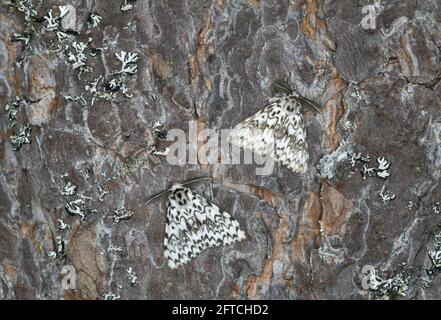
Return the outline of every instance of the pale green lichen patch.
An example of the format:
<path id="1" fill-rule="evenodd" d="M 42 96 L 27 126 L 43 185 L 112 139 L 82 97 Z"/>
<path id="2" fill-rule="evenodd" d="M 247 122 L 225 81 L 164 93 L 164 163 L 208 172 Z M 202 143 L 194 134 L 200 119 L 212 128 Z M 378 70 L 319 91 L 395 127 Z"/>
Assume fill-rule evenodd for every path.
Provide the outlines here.
<path id="1" fill-rule="evenodd" d="M 411 277 L 413 273 L 412 269 L 403 264 L 401 271 L 397 272 L 392 276 L 383 278 L 376 269 L 371 271 L 368 275 L 368 281 L 369 289 L 373 294 L 374 299 L 386 300 L 390 300 L 399 297 L 405 297 L 409 288 Z"/>
<path id="2" fill-rule="evenodd" d="M 368 177 L 372 177 L 376 176 L 382 179 L 387 179 L 390 175 L 389 169 L 390 167 L 390 162 L 383 157 L 377 157 L 378 168 L 368 166 L 370 162 L 371 158 L 369 155 L 364 155 L 360 153 L 350 154 L 350 164 L 352 168 L 356 168 L 358 163 L 361 165 L 361 169 L 359 169 L 362 175 L 364 180 L 368 178 Z"/>
<path id="3" fill-rule="evenodd" d="M 99 76 L 85 86 L 85 90 L 92 96 L 91 101 L 91 105 L 94 105 L 96 100 L 117 101 L 119 94 L 124 98 L 131 98 L 132 96 L 131 90 L 128 84 L 128 78 L 137 72 L 137 68 L 138 54 L 122 51 L 115 54 L 116 59 L 120 62 L 120 69 Z"/>
<path id="4" fill-rule="evenodd" d="M 149 163 L 149 159 L 151 155 L 151 150 L 145 150 L 137 154 L 128 156 L 126 160 L 118 166 L 118 170 L 120 175 L 124 176 L 128 174 L 130 172 L 135 169 L 144 167 L 145 166 Z"/>
<path id="5" fill-rule="evenodd" d="M 21 148 L 23 144 L 30 144 L 31 142 L 30 138 L 31 134 L 31 128 L 29 124 L 23 126 L 21 126 L 19 130 L 9 138 L 13 147 L 13 150 L 17 151 Z"/>
<path id="6" fill-rule="evenodd" d="M 432 249 L 428 251 L 428 256 L 431 263 L 430 267 L 426 267 L 423 271 L 420 281 L 421 285 L 425 288 L 430 287 L 435 278 L 441 271 L 441 231 L 438 226 L 438 231 L 433 235 L 432 242 Z"/>
<path id="7" fill-rule="evenodd" d="M 24 20 L 24 27 L 22 33 L 17 33 L 12 36 L 12 41 L 17 41 L 23 43 L 23 48 L 17 61 L 17 65 L 21 66 L 28 56 L 33 49 L 31 45 L 33 40 L 37 35 L 36 30 L 34 26 L 34 22 L 42 22 L 42 18 L 38 16 L 37 12 L 34 8 L 31 0 L 7 0 L 6 3 L 11 11 L 19 14 Z"/>
<path id="8" fill-rule="evenodd" d="M 120 208 L 119 208 L 113 211 L 113 216 L 112 216 L 114 223 L 118 223 L 123 220 L 127 220 L 131 218 L 132 217 L 134 213 L 124 207 Z"/>
<path id="9" fill-rule="evenodd" d="M 20 121 L 20 108 L 22 104 L 26 104 L 25 100 L 17 96 L 13 102 L 8 103 L 5 107 L 5 111 L 7 112 L 8 124 L 8 128 L 14 128 L 14 131 L 10 137 L 10 141 L 12 145 L 14 151 L 18 151 L 23 145 L 31 143 L 31 126 L 27 123 L 22 124 L 17 128 L 17 124 L 24 121 Z"/>
<path id="10" fill-rule="evenodd" d="M 8 117 L 8 124 L 9 128 L 13 128 L 17 123 L 18 119 L 19 109 L 21 103 L 21 99 L 18 97 L 16 97 L 15 101 L 14 101 L 10 103 L 5 106 L 5 110 L 7 111 Z"/>

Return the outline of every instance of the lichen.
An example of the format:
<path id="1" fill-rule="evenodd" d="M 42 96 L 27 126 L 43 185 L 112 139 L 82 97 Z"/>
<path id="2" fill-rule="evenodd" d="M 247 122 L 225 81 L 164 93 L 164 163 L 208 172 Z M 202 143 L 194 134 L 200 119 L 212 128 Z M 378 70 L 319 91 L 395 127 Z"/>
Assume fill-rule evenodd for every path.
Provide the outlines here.
<path id="1" fill-rule="evenodd" d="M 127 276 L 130 282 L 131 287 L 132 286 L 136 286 L 138 279 L 137 275 L 136 274 L 133 270 L 132 267 L 129 267 L 126 271 Z"/>
<path id="2" fill-rule="evenodd" d="M 77 186 L 76 186 L 69 181 L 65 186 L 62 191 L 62 195 L 68 196 L 72 196 L 75 195 L 77 188 Z"/>
<path id="3" fill-rule="evenodd" d="M 31 128 L 29 124 L 20 127 L 18 131 L 10 137 L 10 140 L 13 147 L 13 150 L 18 151 L 23 145 L 24 144 L 30 144 L 31 142 L 30 138 L 31 134 Z"/>
<path id="4" fill-rule="evenodd" d="M 65 209 L 69 214 L 74 215 L 78 215 L 82 221 L 83 220 L 86 218 L 85 209 L 85 203 L 83 199 L 81 198 L 79 198 L 75 200 L 70 202 L 65 205 Z"/>
<path id="5" fill-rule="evenodd" d="M 121 11 L 128 11 L 133 9 L 135 4 L 137 0 L 123 0 L 123 3 L 121 5 Z"/>
<path id="6" fill-rule="evenodd" d="M 409 288 L 409 285 L 413 270 L 412 268 L 408 267 L 404 264 L 401 268 L 401 271 L 397 272 L 392 276 L 388 278 L 383 279 L 379 274 L 378 270 L 375 269 L 368 274 L 368 280 L 369 290 L 373 293 L 374 299 L 385 300 L 390 300 L 399 297 L 405 297 Z"/>
<path id="7" fill-rule="evenodd" d="M 114 213 L 112 217 L 114 222 L 114 223 L 118 223 L 123 220 L 127 220 L 131 218 L 132 217 L 134 213 L 124 207 L 114 210 L 113 213 Z"/>
<path id="8" fill-rule="evenodd" d="M 395 194 L 389 192 L 385 190 L 385 186 L 387 186 L 384 184 L 379 193 L 379 195 L 385 205 L 387 203 L 390 201 L 395 199 Z"/>
<path id="9" fill-rule="evenodd" d="M 19 110 L 21 103 L 21 99 L 17 96 L 14 101 L 10 103 L 5 106 L 5 110 L 7 111 L 8 115 L 8 124 L 9 128 L 13 128 L 17 123 L 18 119 Z"/>

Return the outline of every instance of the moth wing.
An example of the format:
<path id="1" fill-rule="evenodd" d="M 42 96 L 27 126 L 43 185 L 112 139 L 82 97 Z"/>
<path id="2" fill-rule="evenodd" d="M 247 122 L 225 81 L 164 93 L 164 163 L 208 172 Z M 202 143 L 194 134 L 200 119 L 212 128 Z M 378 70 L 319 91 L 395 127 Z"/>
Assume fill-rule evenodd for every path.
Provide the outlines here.
<path id="1" fill-rule="evenodd" d="M 164 255 L 167 260 L 169 267 L 174 268 L 186 263 L 198 254 L 204 249 L 204 243 L 201 241 L 199 233 L 195 232 L 194 227 L 197 223 L 193 206 L 198 206 L 198 199 L 194 199 L 194 194 L 189 188 L 181 187 L 170 195 L 167 207 L 167 220 L 165 229 L 164 246 Z"/>
<path id="2" fill-rule="evenodd" d="M 164 246 L 164 255 L 170 268 L 176 268 L 181 265 L 186 263 L 208 248 L 226 244 L 231 244 L 245 238 L 245 233 L 241 230 L 238 222 L 227 213 L 220 211 L 219 207 L 213 204 L 208 202 L 202 197 L 188 188 L 183 187 L 173 193 L 169 198 L 167 213 L 167 221 L 165 229 Z"/>
<path id="3" fill-rule="evenodd" d="M 207 201 L 208 204 L 205 208 L 205 214 L 207 218 L 207 231 L 206 242 L 208 247 L 212 247 L 222 245 L 229 245 L 242 240 L 246 238 L 244 231 L 240 227 L 239 222 L 235 219 L 228 213 L 222 210 L 216 205 Z"/>
<path id="4" fill-rule="evenodd" d="M 278 127 L 275 133 L 275 138 L 274 159 L 286 166 L 294 172 L 305 174 L 307 170 L 309 157 L 308 146 L 306 139 L 306 131 L 303 124 L 303 117 L 301 113 L 288 113 L 282 125 Z"/>
<path id="5" fill-rule="evenodd" d="M 229 135 L 230 142 L 242 148 L 248 149 L 264 157 L 267 155 L 273 156 L 274 152 L 276 130 L 280 125 L 285 115 L 279 103 L 272 103 L 237 125 Z"/>
<path id="6" fill-rule="evenodd" d="M 269 156 L 286 166 L 294 172 L 305 173 L 307 169 L 307 164 L 309 157 L 306 139 L 306 131 L 304 127 L 303 117 L 301 113 L 295 112 L 287 112 L 286 107 L 282 107 L 282 104 L 290 103 L 288 99 L 273 99 L 272 103 L 263 109 L 237 125 L 229 136 L 230 142 L 240 147 L 251 150 L 262 157 Z"/>

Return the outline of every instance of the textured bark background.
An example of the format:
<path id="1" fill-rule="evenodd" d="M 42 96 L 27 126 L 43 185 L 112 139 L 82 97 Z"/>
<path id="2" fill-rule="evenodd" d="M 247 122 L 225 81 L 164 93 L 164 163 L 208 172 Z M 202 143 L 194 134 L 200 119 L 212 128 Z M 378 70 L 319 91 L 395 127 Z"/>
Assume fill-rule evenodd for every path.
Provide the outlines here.
<path id="1" fill-rule="evenodd" d="M 92 69 L 79 77 L 60 52 L 45 40 L 51 33 L 43 30 L 46 22 L 32 22 L 40 36 L 32 40 L 28 57 L 17 66 L 24 43 L 11 41 L 14 34 L 24 31 L 23 13 L 10 11 L 5 3 L 0 9 L 0 299 L 45 299 L 110 298 L 109 292 L 122 299 L 213 298 L 242 299 L 318 299 L 367 298 L 441 299 L 441 275 L 437 277 L 441 256 L 430 259 L 440 250 L 441 194 L 441 137 L 440 86 L 441 8 L 439 1 L 393 0 L 382 3 L 375 29 L 362 29 L 363 7 L 371 1 L 333 0 L 136 1 L 132 10 L 121 11 L 122 1 L 83 0 L 43 1 L 31 1 L 39 16 L 58 12 L 57 5 L 68 5 L 69 13 L 62 20 L 63 27 L 79 32 L 65 42 L 82 41 L 87 44 L 87 65 Z M 170 166 L 163 156 L 147 156 L 150 145 L 162 150 L 168 143 L 155 141 L 152 131 L 156 120 L 167 129 L 180 128 L 187 130 L 189 121 L 197 121 L 198 130 L 230 128 L 266 105 L 273 81 L 284 79 L 302 95 L 316 102 L 324 110 L 318 114 L 305 110 L 310 158 L 307 175 L 296 174 L 278 164 L 271 176 L 256 176 L 253 165 L 200 165 Z M 233 246 L 209 250 L 184 267 L 172 271 L 164 264 L 163 239 L 166 209 L 164 198 L 145 207 L 145 200 L 174 183 L 202 176 L 212 176 L 214 182 L 200 184 L 195 188 L 233 215 L 246 231 L 248 239 Z M 99 98 L 92 106 L 86 84 L 118 67 L 115 53 L 122 51 L 138 53 L 137 72 L 125 80 L 134 96 L 108 101 Z M 383 291 L 363 288 L 362 267 L 372 264 L 381 280 L 391 282 Z M 31 126 L 30 142 L 14 152 L 10 137 L 27 122 Z M 62 289 L 62 268 L 71 264 L 77 272 L 76 290 Z M 387 179 L 360 173 L 365 168 L 377 168 L 381 156 L 391 163 Z M 84 203 L 85 219 L 65 212 L 65 204 L 80 198 Z M 21 100 L 16 125 L 11 127 L 5 107 L 18 96 Z M 86 21 L 92 11 L 103 17 L 97 27 L 90 27 Z M 117 222 L 112 218 L 116 210 L 134 213 L 131 218 Z M 61 194 L 68 181 L 77 187 L 74 195 Z M 137 274 L 136 286 L 131 286 L 127 271 L 130 267 Z M 84 94 L 87 105 L 64 98 Z M 379 194 L 384 185 L 383 194 L 395 194 L 394 200 L 383 200 Z M 65 239 L 65 251 L 56 249 L 60 235 Z M 104 47 L 94 58 L 88 53 L 91 48 Z M 70 225 L 70 229 L 60 229 L 59 219 Z"/>

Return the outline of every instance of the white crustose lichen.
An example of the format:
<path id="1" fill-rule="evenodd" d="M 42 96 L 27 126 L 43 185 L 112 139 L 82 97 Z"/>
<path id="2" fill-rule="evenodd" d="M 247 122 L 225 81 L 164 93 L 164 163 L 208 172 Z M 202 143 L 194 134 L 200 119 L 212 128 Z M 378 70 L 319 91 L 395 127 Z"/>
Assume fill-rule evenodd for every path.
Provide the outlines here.
<path id="1" fill-rule="evenodd" d="M 118 246 L 114 246 L 113 244 L 110 244 L 107 250 L 108 252 L 112 254 L 117 254 L 115 253 L 121 252 L 123 251 L 122 247 Z"/>
<path id="2" fill-rule="evenodd" d="M 76 70 L 79 74 L 90 71 L 91 69 L 87 65 L 87 57 L 85 53 L 85 49 L 87 48 L 87 44 L 83 42 L 79 41 L 74 41 L 71 46 L 71 48 L 67 47 L 66 47 L 64 52 L 68 62 L 74 70 Z"/>
<path id="3" fill-rule="evenodd" d="M 84 206 L 85 208 L 85 203 L 83 199 L 81 198 L 79 198 L 75 200 L 70 202 L 65 205 L 65 209 L 68 213 L 72 215 L 76 215 L 80 216 L 80 219 L 83 220 L 86 218 Z"/>
<path id="4" fill-rule="evenodd" d="M 120 61 L 121 63 L 120 73 L 133 74 L 137 73 L 137 67 L 136 63 L 138 60 L 138 55 L 137 53 L 133 53 L 122 51 L 119 53 L 115 53 L 116 59 Z"/>
<path id="5" fill-rule="evenodd" d="M 110 291 L 109 292 L 103 295 L 104 296 L 104 300 L 116 300 L 120 299 L 120 295 L 117 295 Z"/>
<path id="6" fill-rule="evenodd" d="M 57 219 L 58 223 L 59 223 L 57 227 L 61 230 L 70 229 L 70 226 L 67 224 L 61 219 Z"/>
<path id="7" fill-rule="evenodd" d="M 385 179 L 390 176 L 390 172 L 389 174 L 388 170 L 390 166 L 390 162 L 389 162 L 383 157 L 379 158 L 377 158 L 378 166 L 377 171 L 376 169 L 377 175 L 377 176 L 383 179 Z"/>
<path id="8" fill-rule="evenodd" d="M 441 212 L 441 206 L 439 202 L 437 202 L 433 205 L 433 209 L 432 207 L 434 213 L 436 214 L 440 214 Z"/>
<path id="9" fill-rule="evenodd" d="M 128 11 L 133 9 L 134 7 L 134 2 L 135 4 L 136 0 L 123 0 L 123 2 L 121 6 L 121 11 Z"/>
<path id="10" fill-rule="evenodd" d="M 65 187 L 64 187 L 62 191 L 62 195 L 69 196 L 75 195 L 77 188 L 77 186 L 76 186 L 70 182 L 68 182 Z"/>
<path id="11" fill-rule="evenodd" d="M 155 121 L 152 130 L 153 128 L 152 132 L 155 139 L 161 140 L 165 140 L 167 137 L 167 131 L 163 128 L 163 124 L 161 122 L 157 121 Z"/>
<path id="12" fill-rule="evenodd" d="M 397 296 L 405 297 L 409 287 L 410 277 L 410 273 L 405 270 L 396 274 L 390 278 L 386 279 L 382 279 L 378 274 L 377 270 L 373 270 L 368 276 L 369 276 L 368 282 L 370 290 L 374 292 L 375 298 L 383 300 L 389 300 Z"/>
<path id="13" fill-rule="evenodd" d="M 104 196 L 110 192 L 104 189 L 99 186 L 97 187 L 99 191 L 98 200 L 101 202 L 105 201 L 104 200 Z"/>
<path id="14" fill-rule="evenodd" d="M 99 15 L 95 13 L 91 13 L 88 18 L 88 23 L 94 28 L 98 26 L 101 22 L 102 21 L 102 17 Z"/>
<path id="15" fill-rule="evenodd" d="M 114 213 L 112 217 L 114 221 L 114 223 L 118 223 L 122 220 L 126 220 L 130 219 L 133 215 L 134 214 L 132 211 L 128 210 L 124 207 L 112 211 L 114 212 Z"/>
<path id="16" fill-rule="evenodd" d="M 385 190 L 385 186 L 384 184 L 379 193 L 379 195 L 383 202 L 385 204 L 390 201 L 394 199 L 395 199 L 395 194 L 389 192 Z"/>
<path id="17" fill-rule="evenodd" d="M 150 152 L 150 154 L 157 156 L 167 156 L 170 150 L 167 146 L 165 149 L 161 150 L 156 149 L 156 147 L 155 146 L 151 146 L 149 150 Z"/>
<path id="18" fill-rule="evenodd" d="M 355 153 L 350 155 L 349 161 L 352 168 L 353 168 L 359 163 L 363 165 L 360 170 L 362 174 L 364 180 L 370 177 L 376 176 L 382 179 L 387 179 L 391 175 L 388 170 L 390 166 L 390 162 L 389 162 L 383 157 L 377 157 L 378 166 L 377 168 L 373 167 L 369 167 L 368 164 L 371 159 L 369 155 L 364 155 L 361 153 Z"/>
<path id="19" fill-rule="evenodd" d="M 364 179 L 368 178 L 366 177 L 371 177 L 375 175 L 375 168 L 368 168 L 365 163 L 363 166 L 363 172 L 362 170 L 363 178 Z"/>
<path id="20" fill-rule="evenodd" d="M 128 279 L 129 279 L 131 287 L 132 286 L 136 286 L 136 283 L 138 278 L 136 274 L 132 269 L 132 267 L 129 267 L 126 271 Z"/>
<path id="21" fill-rule="evenodd" d="M 61 236 L 57 236 L 56 239 L 56 256 L 59 258 L 63 258 L 65 255 L 66 242 L 64 238 Z"/>
<path id="22" fill-rule="evenodd" d="M 361 153 L 357 153 L 353 154 L 350 154 L 350 160 L 351 167 L 355 167 L 357 161 L 362 161 L 360 162 L 366 163 L 370 161 L 370 156 L 368 155 L 364 155 Z"/>
<path id="23" fill-rule="evenodd" d="M 130 89 L 126 82 L 128 76 L 134 75 L 137 71 L 137 67 L 136 63 L 138 60 L 138 54 L 122 51 L 115 54 L 116 59 L 122 63 L 119 70 L 102 75 L 96 78 L 91 82 L 85 86 L 85 90 L 92 95 L 91 105 L 92 103 L 92 107 L 97 99 L 101 99 L 107 101 L 117 101 L 117 96 L 118 92 L 126 98 L 131 98 L 132 96 Z"/>
<path id="24" fill-rule="evenodd" d="M 8 114 L 8 118 L 9 128 L 10 128 L 14 127 L 17 123 L 18 119 L 19 107 L 20 107 L 21 99 L 17 96 L 15 99 L 15 101 L 10 103 L 5 106 L 5 110 L 6 110 Z"/>
<path id="25" fill-rule="evenodd" d="M 13 146 L 13 150 L 17 151 L 21 148 L 23 144 L 29 144 L 31 143 L 30 138 L 31 132 L 31 128 L 29 124 L 24 125 L 20 127 L 20 128 L 17 133 L 13 134 L 10 138 L 12 146 Z"/>
<path id="26" fill-rule="evenodd" d="M 45 29 L 48 31 L 55 31 L 59 29 L 61 20 L 66 16 L 69 11 L 66 6 L 58 6 L 60 14 L 57 16 L 58 15 L 53 15 L 53 12 L 51 8 L 47 13 L 48 14 L 42 18 L 46 21 L 46 23 Z"/>

